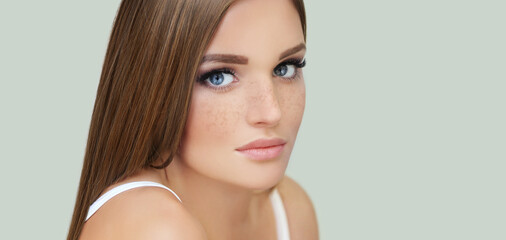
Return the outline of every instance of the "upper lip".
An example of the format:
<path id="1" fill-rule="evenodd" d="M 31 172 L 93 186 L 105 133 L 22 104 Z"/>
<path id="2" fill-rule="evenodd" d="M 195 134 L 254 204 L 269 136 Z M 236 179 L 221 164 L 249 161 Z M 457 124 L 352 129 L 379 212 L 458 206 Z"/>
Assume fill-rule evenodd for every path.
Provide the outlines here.
<path id="1" fill-rule="evenodd" d="M 276 146 L 286 144 L 286 141 L 280 138 L 275 138 L 271 139 L 259 139 L 251 142 L 236 149 L 237 151 L 252 149 L 260 148 L 264 148 Z"/>

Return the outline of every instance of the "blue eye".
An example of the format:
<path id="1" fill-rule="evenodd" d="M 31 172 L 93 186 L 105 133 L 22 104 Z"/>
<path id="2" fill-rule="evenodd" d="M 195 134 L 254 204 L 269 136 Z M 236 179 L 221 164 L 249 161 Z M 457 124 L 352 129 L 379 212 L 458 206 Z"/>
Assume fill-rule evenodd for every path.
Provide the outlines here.
<path id="1" fill-rule="evenodd" d="M 198 81 L 210 87 L 215 88 L 222 88 L 227 86 L 234 81 L 234 73 L 231 71 L 227 69 L 222 69 L 220 70 L 214 70 L 205 74 L 198 78 Z"/>
<path id="2" fill-rule="evenodd" d="M 206 80 L 209 83 L 214 86 L 224 86 L 230 84 L 234 79 L 232 74 L 229 74 L 221 72 L 222 73 L 215 73 L 209 76 Z"/>
<path id="3" fill-rule="evenodd" d="M 304 67 L 306 63 L 305 59 L 301 60 L 302 59 L 290 59 L 276 66 L 273 71 L 273 75 L 279 77 L 285 78 L 288 79 L 292 79 L 296 77 L 297 75 L 297 69 L 302 68 Z"/>
<path id="4" fill-rule="evenodd" d="M 287 78 L 292 78 L 295 76 L 296 70 L 296 69 L 294 65 L 280 65 L 274 69 L 274 75 L 277 76 Z"/>

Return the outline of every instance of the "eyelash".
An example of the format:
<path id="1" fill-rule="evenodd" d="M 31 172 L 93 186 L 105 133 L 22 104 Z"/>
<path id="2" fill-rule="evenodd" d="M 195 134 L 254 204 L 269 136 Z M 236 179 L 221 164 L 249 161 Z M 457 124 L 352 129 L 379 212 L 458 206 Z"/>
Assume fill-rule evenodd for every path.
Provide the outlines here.
<path id="1" fill-rule="evenodd" d="M 291 59 L 285 60 L 285 61 L 277 65 L 274 69 L 284 65 L 292 65 L 296 68 L 294 76 L 293 76 L 289 78 L 283 78 L 290 81 L 291 81 L 298 78 L 300 73 L 299 69 L 301 69 L 305 67 L 306 63 L 305 57 L 304 59 L 297 58 L 293 58 Z"/>
<path id="2" fill-rule="evenodd" d="M 222 92 L 226 91 L 230 88 L 232 84 L 229 84 L 223 87 L 213 87 L 208 85 L 205 81 L 207 79 L 214 74 L 223 73 L 227 74 L 231 74 L 235 79 L 236 75 L 236 74 L 234 70 L 229 68 L 219 68 L 207 72 L 202 74 L 197 77 L 197 81 L 198 83 L 217 91 Z M 298 58 L 291 58 L 293 59 L 288 59 L 277 65 L 274 69 L 284 65 L 293 65 L 296 69 L 295 75 L 289 78 L 284 78 L 285 80 L 292 81 L 298 78 L 300 73 L 299 69 L 301 69 L 305 67 L 306 63 L 305 57 L 304 59 Z"/>

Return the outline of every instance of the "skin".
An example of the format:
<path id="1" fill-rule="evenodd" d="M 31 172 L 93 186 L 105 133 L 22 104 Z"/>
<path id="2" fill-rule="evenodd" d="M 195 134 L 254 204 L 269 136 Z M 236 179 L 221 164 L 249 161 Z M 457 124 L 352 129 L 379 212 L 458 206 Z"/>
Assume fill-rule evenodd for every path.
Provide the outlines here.
<path id="1" fill-rule="evenodd" d="M 231 83 L 219 89 L 208 80 L 195 83 L 189 115 L 180 151 L 167 168 L 161 170 L 147 169 L 109 188 L 128 182 L 144 180 L 159 182 L 173 189 L 182 199 L 183 205 L 168 191 L 157 188 L 138 188 L 123 193 L 109 200 L 85 225 L 80 239 L 276 239 L 276 228 L 269 193 L 274 187 L 278 189 L 285 205 L 292 239 L 319 239 L 315 213 L 309 197 L 299 185 L 284 175 L 302 118 L 305 104 L 305 88 L 302 71 L 292 64 L 284 64 L 289 73 L 280 75 L 275 73 L 287 59 L 304 59 L 304 39 L 297 11 L 289 0 L 242 0 L 233 4 L 227 12 L 206 52 L 206 59 L 199 68 L 199 74 L 203 75 L 212 70 L 227 68 L 233 70 L 234 74 L 216 74 Z M 234 150 L 254 140 L 280 138 L 287 141 L 280 156 L 266 161 L 255 161 Z M 215 58 L 224 54 L 234 55 L 235 63 Z"/>

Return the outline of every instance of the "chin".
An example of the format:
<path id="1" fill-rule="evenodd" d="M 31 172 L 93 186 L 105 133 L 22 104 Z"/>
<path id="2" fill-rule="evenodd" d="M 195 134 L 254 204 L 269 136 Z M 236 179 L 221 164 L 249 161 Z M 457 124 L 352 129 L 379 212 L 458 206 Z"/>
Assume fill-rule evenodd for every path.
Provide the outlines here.
<path id="1" fill-rule="evenodd" d="M 236 179 L 241 181 L 235 182 L 241 187 L 255 191 L 265 191 L 270 189 L 274 187 L 281 181 L 285 174 L 286 164 L 282 164 L 281 162 L 274 162 L 269 166 L 265 166 L 258 168 L 253 168 L 247 171 L 243 171 Z"/>
<path id="2" fill-rule="evenodd" d="M 284 175 L 285 174 L 281 175 L 280 176 L 280 177 L 273 180 L 267 181 L 263 180 L 263 181 L 254 182 L 250 182 L 249 185 L 245 186 L 248 189 L 253 191 L 258 192 L 266 191 L 276 186 L 281 180 Z"/>

